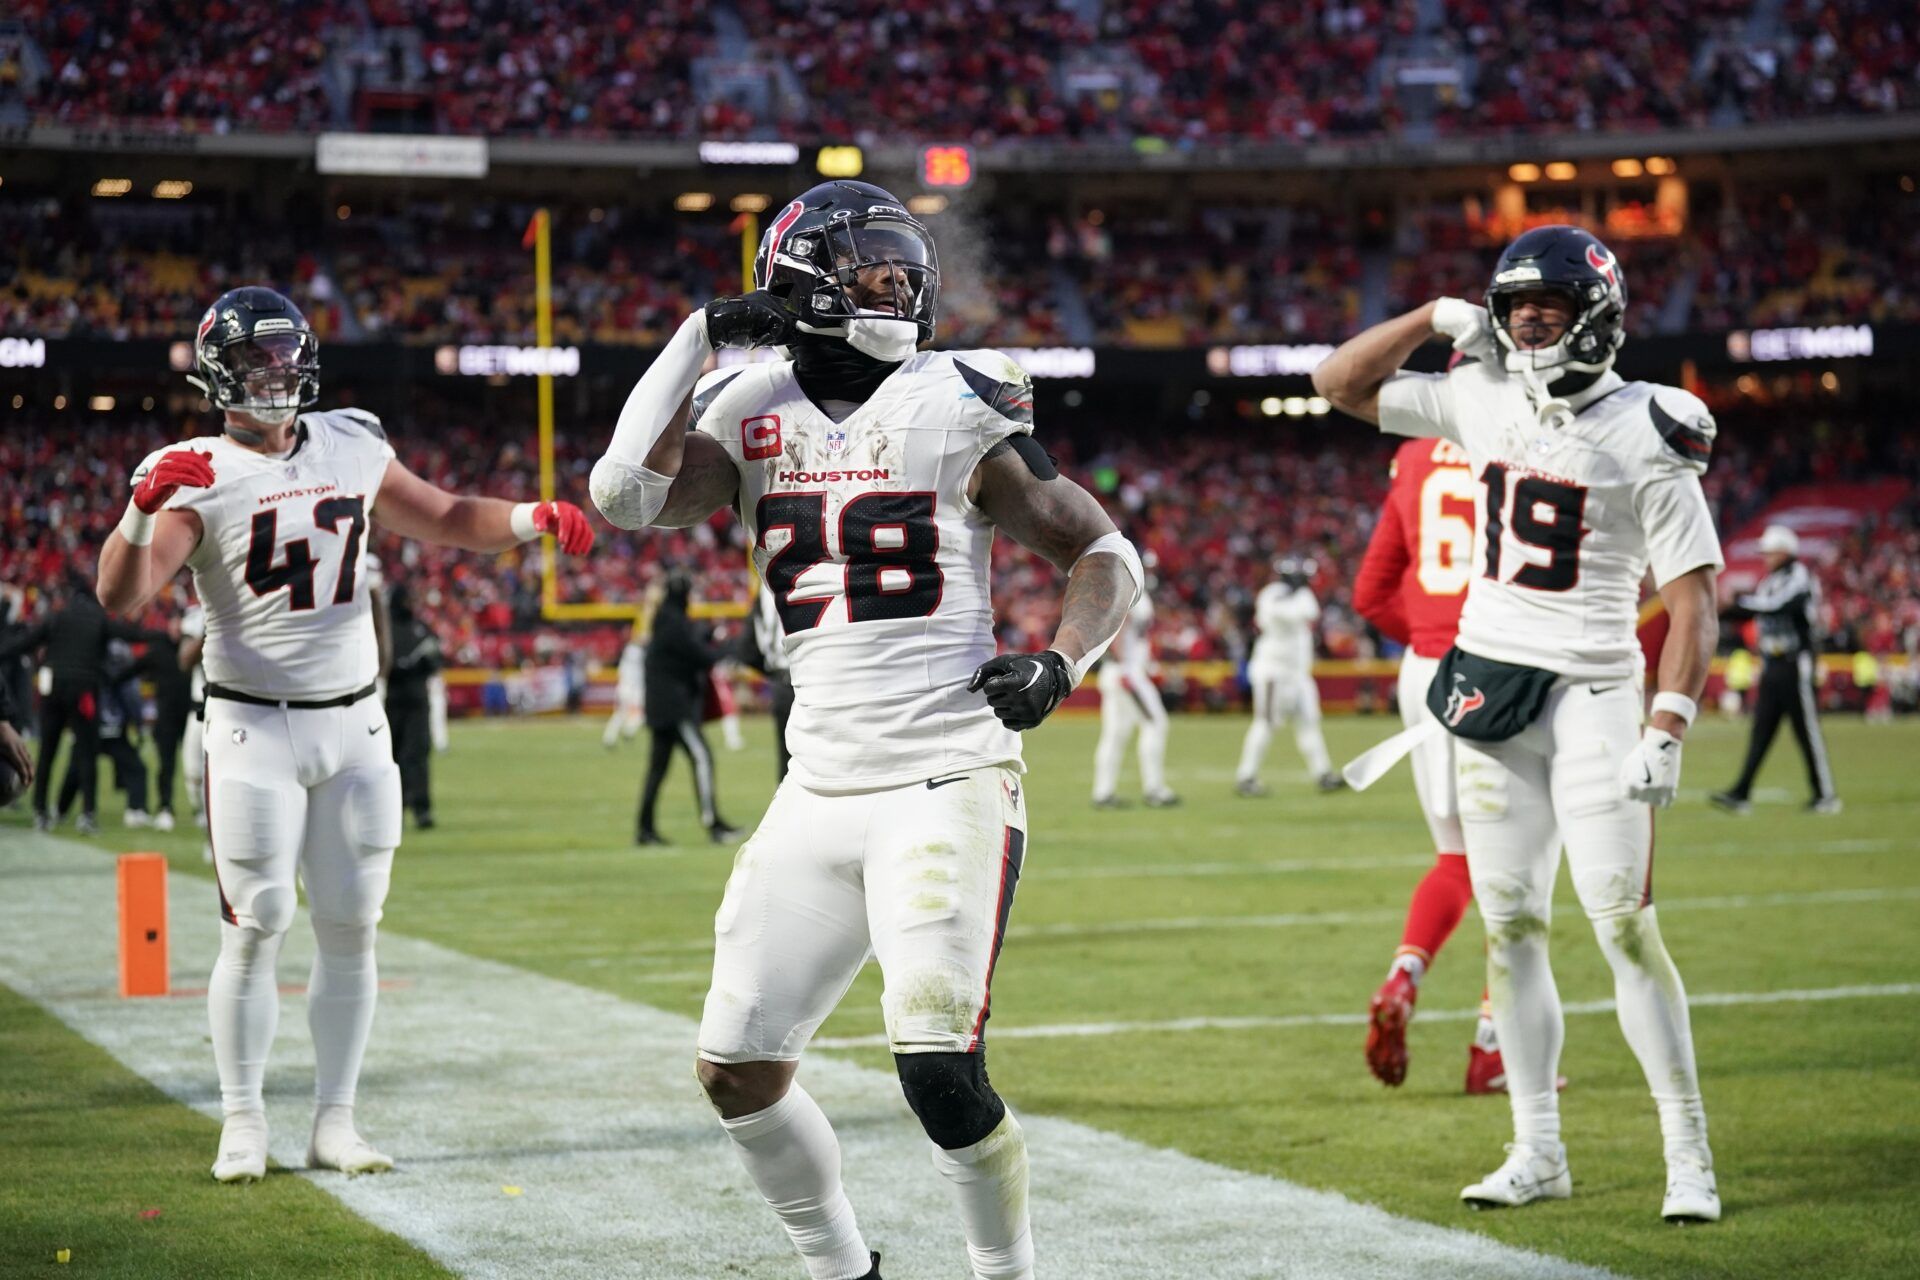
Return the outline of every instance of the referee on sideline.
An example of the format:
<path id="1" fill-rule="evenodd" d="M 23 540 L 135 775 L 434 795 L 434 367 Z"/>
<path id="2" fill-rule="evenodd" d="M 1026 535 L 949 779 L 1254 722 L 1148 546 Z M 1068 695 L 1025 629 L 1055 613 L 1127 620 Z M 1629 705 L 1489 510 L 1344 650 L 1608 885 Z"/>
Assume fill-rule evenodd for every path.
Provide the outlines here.
<path id="1" fill-rule="evenodd" d="M 1819 587 L 1814 575 L 1798 557 L 1798 539 L 1792 528 L 1774 524 L 1765 530 L 1759 544 L 1769 571 L 1752 592 L 1736 597 L 1731 614 L 1757 617 L 1762 660 L 1749 747 L 1740 776 L 1733 786 L 1708 798 L 1716 808 L 1743 815 L 1751 811 L 1750 793 L 1756 776 L 1778 730 L 1783 715 L 1790 717 L 1795 737 L 1805 759 L 1813 794 L 1808 810 L 1823 814 L 1839 813 L 1842 804 L 1835 791 L 1826 748 L 1817 718 L 1818 626 Z"/>

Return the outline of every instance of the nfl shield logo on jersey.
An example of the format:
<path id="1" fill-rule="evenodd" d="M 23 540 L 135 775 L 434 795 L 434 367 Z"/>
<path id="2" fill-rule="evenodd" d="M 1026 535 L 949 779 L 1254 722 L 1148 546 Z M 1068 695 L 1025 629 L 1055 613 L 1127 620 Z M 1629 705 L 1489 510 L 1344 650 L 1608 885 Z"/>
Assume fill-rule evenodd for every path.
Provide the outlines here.
<path id="1" fill-rule="evenodd" d="M 848 443 L 848 434 L 843 425 L 835 424 L 829 428 L 825 435 L 824 442 L 826 452 L 830 455 L 839 455 L 846 450 Z"/>

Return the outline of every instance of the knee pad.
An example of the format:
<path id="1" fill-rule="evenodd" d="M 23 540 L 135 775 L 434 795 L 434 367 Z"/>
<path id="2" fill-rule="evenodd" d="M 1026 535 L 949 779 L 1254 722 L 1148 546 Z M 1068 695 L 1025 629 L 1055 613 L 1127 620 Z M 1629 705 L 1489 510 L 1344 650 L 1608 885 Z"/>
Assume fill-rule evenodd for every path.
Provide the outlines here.
<path id="1" fill-rule="evenodd" d="M 220 960 L 245 972 L 263 964 L 270 970 L 274 965 L 284 935 L 246 926 L 223 925 L 221 932 Z"/>
<path id="2" fill-rule="evenodd" d="M 1489 945 L 1497 945 L 1518 941 L 1534 934 L 1544 935 L 1547 931 L 1550 903 L 1529 878 L 1508 872 L 1494 872 L 1472 877 L 1472 888 L 1487 927 Z"/>
<path id="3" fill-rule="evenodd" d="M 931 1140 L 943 1150 L 957 1150 L 979 1143 L 999 1125 L 1007 1110 L 988 1081 L 983 1052 L 895 1054 L 895 1060 L 904 1095 Z"/>
<path id="4" fill-rule="evenodd" d="M 370 955 L 375 951 L 376 926 L 371 922 L 342 921 L 315 915 L 311 919 L 317 949 L 326 955 L 344 957 Z"/>
<path id="5" fill-rule="evenodd" d="M 242 927 L 252 926 L 269 933 L 282 933 L 292 924 L 296 908 L 294 874 L 301 833 L 296 828 L 296 811 L 284 790 L 260 786 L 243 779 L 220 779 L 214 790 L 210 829 L 222 891 L 234 914 L 234 922 Z"/>
<path id="6" fill-rule="evenodd" d="M 1628 867 L 1605 867 L 1576 873 L 1573 878 L 1578 898 L 1589 920 L 1598 921 L 1632 915 L 1640 911 L 1645 897 L 1645 876 L 1636 877 Z"/>
<path id="7" fill-rule="evenodd" d="M 401 842 L 403 809 L 400 773 L 397 764 L 388 761 L 384 766 L 358 770 L 352 775 L 345 794 L 343 819 L 349 839 L 365 853 L 382 852 L 396 849 Z"/>
<path id="8" fill-rule="evenodd" d="M 896 1053 L 961 1053 L 972 1047 L 985 996 L 985 975 L 957 963 L 930 961 L 888 974 L 882 997 L 882 1010 L 890 1044 Z M 931 884 L 914 908 L 913 923 L 919 927 L 949 928 L 961 912 L 961 897 L 947 886 Z"/>

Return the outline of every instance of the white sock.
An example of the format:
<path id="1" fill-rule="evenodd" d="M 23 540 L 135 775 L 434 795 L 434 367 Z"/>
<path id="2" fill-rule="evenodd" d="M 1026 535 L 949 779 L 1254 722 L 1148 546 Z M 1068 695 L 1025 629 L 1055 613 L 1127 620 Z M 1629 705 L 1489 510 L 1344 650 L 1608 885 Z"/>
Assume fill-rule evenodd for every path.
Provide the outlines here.
<path id="1" fill-rule="evenodd" d="M 841 1151 L 829 1121 L 810 1095 L 796 1083 L 777 1104 L 745 1117 L 720 1120 L 754 1183 L 784 1225 L 814 1280 L 854 1280 L 871 1270 L 870 1256 L 840 1179 Z"/>
<path id="2" fill-rule="evenodd" d="M 1557 1066 L 1564 1038 L 1563 1011 L 1549 963 L 1547 934 L 1542 919 L 1529 917 L 1517 922 L 1487 921 L 1489 994 L 1515 1125 L 1515 1141 L 1543 1151 L 1559 1150 L 1561 1133 L 1556 1086 Z"/>
<path id="3" fill-rule="evenodd" d="M 950 1186 L 963 1223 L 975 1280 L 1032 1280 L 1034 1263 L 1029 1214 L 1027 1149 L 1023 1131 L 1010 1110 L 988 1136 L 972 1146 L 950 1151 L 933 1146 L 933 1164 Z"/>
<path id="4" fill-rule="evenodd" d="M 219 954 L 210 979 L 208 996 L 209 1020 L 225 1115 L 263 1110 L 262 1086 L 266 1064 L 277 1027 L 278 1003 L 276 960 L 284 936 L 222 922 Z"/>
<path id="5" fill-rule="evenodd" d="M 1654 908 L 1649 906 L 1628 915 L 1604 918 L 1593 922 L 1602 949 L 1614 973 L 1618 1019 L 1624 1035 L 1642 1067 L 1658 1108 L 1667 1158 L 1685 1154 L 1707 1159 L 1706 1119 L 1701 1101 L 1685 989 L 1660 934 Z"/>
<path id="6" fill-rule="evenodd" d="M 1417 988 L 1424 975 L 1426 964 L 1419 956 L 1409 952 L 1396 956 L 1389 970 L 1389 978 L 1396 972 L 1404 971 L 1408 974 L 1412 983 Z"/>
<path id="7" fill-rule="evenodd" d="M 316 1065 L 316 1103 L 321 1107 L 351 1107 L 355 1101 L 357 1082 L 377 1003 L 378 984 L 374 925 L 344 924 L 313 917 L 316 949 L 308 990 L 308 1021 L 314 1044 Z"/>
<path id="8" fill-rule="evenodd" d="M 1243 742 L 1243 747 L 1236 776 L 1239 781 L 1248 781 L 1254 779 L 1258 773 L 1272 735 L 1272 728 L 1263 720 L 1256 716 L 1249 728 Z"/>

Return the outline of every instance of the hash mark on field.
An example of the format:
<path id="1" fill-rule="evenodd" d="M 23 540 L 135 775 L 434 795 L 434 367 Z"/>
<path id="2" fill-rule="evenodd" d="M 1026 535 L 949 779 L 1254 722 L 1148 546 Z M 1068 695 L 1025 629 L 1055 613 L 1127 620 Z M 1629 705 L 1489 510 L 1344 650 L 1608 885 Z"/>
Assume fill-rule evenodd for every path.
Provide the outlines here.
<path id="1" fill-rule="evenodd" d="M 1370 1020 L 1366 1013 L 1345 1013 L 1223 1017 L 1195 1017 L 1158 1021 L 1109 1022 L 1023 1026 L 994 1026 L 990 1034 L 994 1040 L 1019 1039 L 1086 1038 L 1137 1034 L 1364 1025 Z M 1888 984 L 1763 992 L 1689 993 L 1688 1000 L 1692 1008 L 1818 1002 L 1840 1000 L 1920 996 L 1920 984 Z M 885 1048 L 889 1042 L 884 1034 L 814 1039 L 812 1047 L 826 1049 Z M 1563 1012 L 1569 1015 L 1613 1014 L 1617 1009 L 1614 1000 L 1564 1003 Z M 1419 1021 L 1473 1021 L 1479 1018 L 1479 1008 L 1418 1012 Z"/>

